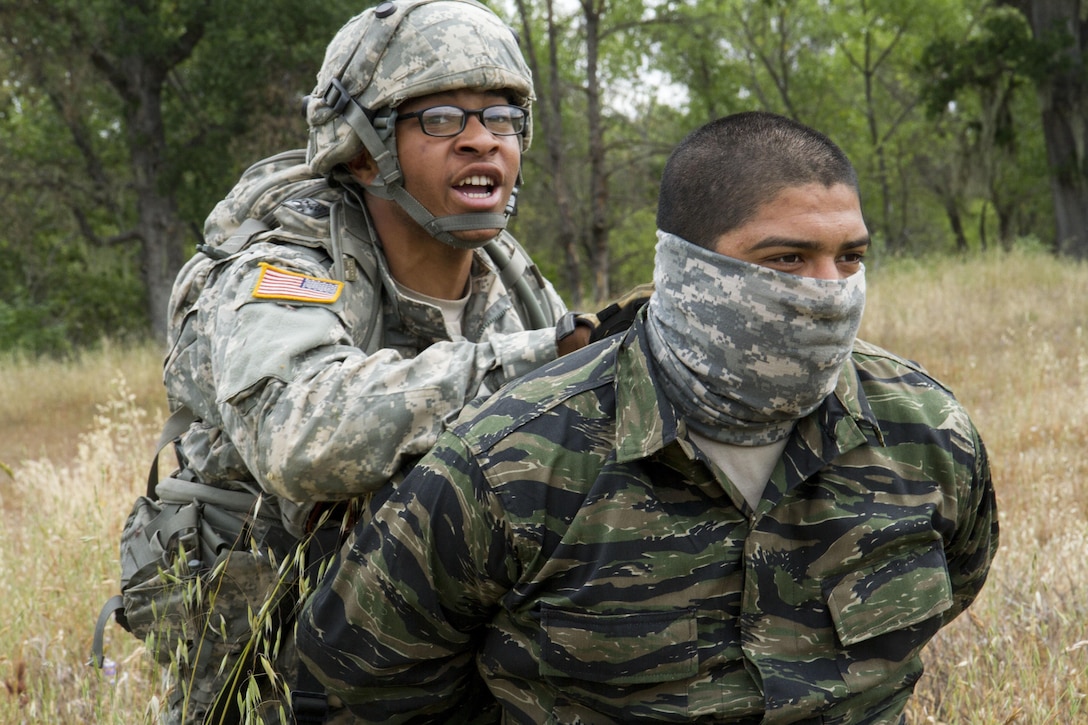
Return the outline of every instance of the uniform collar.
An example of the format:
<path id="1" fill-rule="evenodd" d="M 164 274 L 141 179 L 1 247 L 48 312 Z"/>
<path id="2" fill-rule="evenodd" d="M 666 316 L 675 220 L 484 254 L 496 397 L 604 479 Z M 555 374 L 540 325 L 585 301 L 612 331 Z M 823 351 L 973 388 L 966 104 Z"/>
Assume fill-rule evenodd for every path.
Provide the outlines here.
<path id="1" fill-rule="evenodd" d="M 686 441 L 686 427 L 651 376 L 648 349 L 642 322 L 639 318 L 627 333 L 617 352 L 616 371 L 616 450 L 618 463 L 628 462 L 654 455 L 682 437 L 684 450 L 690 451 L 691 447 Z M 849 361 L 843 367 L 835 389 L 815 411 L 797 423 L 789 449 L 800 443 L 813 465 L 829 462 L 847 451 L 864 444 L 883 445 L 883 437 L 877 421 L 861 386 L 855 366 Z"/>

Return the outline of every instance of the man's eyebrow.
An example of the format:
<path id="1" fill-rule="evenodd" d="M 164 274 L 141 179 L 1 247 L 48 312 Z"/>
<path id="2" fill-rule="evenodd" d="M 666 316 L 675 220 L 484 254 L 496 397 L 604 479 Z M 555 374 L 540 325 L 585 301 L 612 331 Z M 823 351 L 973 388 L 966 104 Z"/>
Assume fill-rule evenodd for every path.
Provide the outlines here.
<path id="1" fill-rule="evenodd" d="M 822 248 L 824 245 L 816 241 L 775 236 L 771 236 L 763 239 L 752 246 L 749 251 L 758 251 L 769 248 L 780 247 L 808 250 L 816 250 Z M 869 236 L 843 243 L 838 249 L 842 250 L 848 250 L 868 247 L 872 244 Z"/>

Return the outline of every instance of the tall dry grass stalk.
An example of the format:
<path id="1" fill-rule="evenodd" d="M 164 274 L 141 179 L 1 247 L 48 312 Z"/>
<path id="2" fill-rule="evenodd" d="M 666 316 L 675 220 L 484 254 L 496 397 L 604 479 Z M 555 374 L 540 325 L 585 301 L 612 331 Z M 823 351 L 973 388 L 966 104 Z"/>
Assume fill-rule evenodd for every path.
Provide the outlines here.
<path id="1" fill-rule="evenodd" d="M 1088 294 L 1088 266 L 1043 256 L 1004 254 L 890 267 L 873 276 L 862 336 L 919 362 L 950 386 L 974 417 L 990 453 L 1001 518 L 1001 549 L 985 589 L 972 608 L 938 636 L 926 654 L 928 669 L 909 710 L 911 723 L 994 723 L 1055 724 L 1088 723 Z"/>
<path id="2" fill-rule="evenodd" d="M 128 390 L 138 404 L 150 411 L 165 411 L 165 399 L 161 379 L 163 352 L 158 345 L 118 346 L 106 342 L 96 351 L 83 354 L 70 361 L 28 359 L 17 355 L 0 356 L 0 464 L 14 466 L 21 461 L 43 458 L 66 461 L 73 457 L 77 433 L 90 428 L 100 405 L 112 395 L 110 383 L 120 371 L 124 371 Z"/>
<path id="3" fill-rule="evenodd" d="M 1088 301 L 1088 268 L 1040 255 L 1006 254 L 892 265 L 871 274 L 863 337 L 922 363 L 954 390 L 972 413 L 990 450 L 1001 511 L 1002 545 L 988 585 L 973 607 L 940 634 L 926 652 L 927 671 L 908 710 L 909 722 L 957 725 L 1088 723 Z M 101 602 L 116 589 L 118 531 L 142 485 L 163 413 L 158 385 L 159 352 L 125 366 L 127 380 L 114 374 L 118 353 L 106 351 L 104 363 L 92 356 L 73 366 L 49 365 L 47 377 L 25 361 L 0 362 L 0 420 L 12 415 L 6 399 L 36 385 L 50 387 L 48 403 L 24 402 L 17 408 L 21 426 L 30 428 L 58 409 L 58 400 L 100 406 L 84 427 L 52 426 L 64 452 L 79 440 L 73 455 L 8 460 L 12 476 L 0 469 L 3 535 L 0 539 L 0 683 L 0 723 L 140 723 L 159 690 L 158 675 L 135 640 L 113 624 L 107 629 L 107 654 L 119 664 L 113 682 L 86 666 L 92 627 Z M 154 393 L 133 393 L 136 376 L 154 381 Z"/>
<path id="4" fill-rule="evenodd" d="M 63 456 L 20 461 L 10 472 L 0 470 L 0 520 L 4 534 L 0 540 L 0 683 L 0 723 L 115 723 L 119 725 L 143 722 L 146 709 L 158 692 L 158 675 L 145 658 L 142 645 L 112 623 L 106 634 L 107 655 L 116 665 L 113 675 L 87 667 L 96 611 L 117 588 L 119 532 L 124 519 L 145 483 L 152 452 L 162 418 L 139 405 L 124 376 L 115 372 L 94 387 L 101 402 L 85 432 L 65 431 L 70 437 Z M 12 362 L 0 374 L 5 381 L 25 375 L 22 362 Z M 88 392 L 77 385 L 70 392 L 81 401 Z M 70 381 L 81 376 L 67 374 L 59 376 Z"/>

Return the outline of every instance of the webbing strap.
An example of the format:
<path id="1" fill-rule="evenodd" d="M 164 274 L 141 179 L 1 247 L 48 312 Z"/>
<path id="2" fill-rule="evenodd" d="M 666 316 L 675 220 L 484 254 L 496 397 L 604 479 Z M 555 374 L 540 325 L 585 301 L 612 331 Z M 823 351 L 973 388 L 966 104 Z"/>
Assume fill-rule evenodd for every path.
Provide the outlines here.
<path id="1" fill-rule="evenodd" d="M 124 610 L 122 595 L 113 595 L 105 604 L 99 614 L 94 631 L 91 654 L 91 658 L 87 665 L 102 668 L 104 661 L 104 630 L 110 616 Z M 122 618 L 118 617 L 117 622 L 127 629 L 126 623 L 122 621 Z"/>
<path id="2" fill-rule="evenodd" d="M 524 256 L 516 255 L 510 258 L 506 266 L 501 266 L 501 273 L 500 277 L 505 287 L 510 288 L 514 287 L 518 280 L 522 279 L 528 267 L 528 264 Z M 490 247 L 487 252 L 494 258 L 495 253 Z"/>
<path id="3" fill-rule="evenodd" d="M 165 447 L 183 434 L 196 419 L 195 412 L 183 405 L 170 415 L 165 423 L 154 453 L 147 480 L 147 497 L 151 499 L 156 498 L 156 488 L 158 484 L 158 466 L 159 456 Z"/>
<path id="4" fill-rule="evenodd" d="M 326 722 L 329 710 L 327 695 L 320 689 L 320 685 L 303 664 L 299 663 L 298 685 L 291 693 L 291 706 L 297 725 L 320 725 Z M 302 690 L 301 688 L 308 679 L 316 689 L 310 690 Z"/>
<path id="5" fill-rule="evenodd" d="M 529 318 L 527 321 L 529 329 L 540 329 L 552 326 L 556 323 L 552 318 L 550 307 L 547 314 L 529 286 L 524 273 L 527 268 L 523 254 L 516 255 L 512 261 L 493 239 L 483 248 L 501 270 L 501 279 L 506 286 L 516 290 Z"/>
<path id="6" fill-rule="evenodd" d="M 162 501 L 182 504 L 195 501 L 202 503 L 207 503 L 239 513 L 251 513 L 258 494 L 246 491 L 236 491 L 191 481 L 187 481 L 169 476 L 159 484 L 159 497 Z"/>
<path id="7" fill-rule="evenodd" d="M 333 257 L 340 260 L 340 269 L 344 268 L 343 259 L 347 254 L 358 263 L 375 293 L 374 303 L 371 308 L 366 335 L 360 347 L 367 355 L 372 355 L 381 347 L 382 339 L 380 320 L 382 312 L 380 301 L 380 292 L 382 284 L 373 255 L 373 242 L 361 238 L 358 233 L 353 233 L 352 228 L 353 223 L 359 229 L 366 229 L 371 240 L 377 235 L 371 233 L 369 220 L 365 213 L 345 200 L 332 205 L 330 212 L 330 234 Z M 362 248 L 364 244 L 370 246 L 370 250 Z"/>

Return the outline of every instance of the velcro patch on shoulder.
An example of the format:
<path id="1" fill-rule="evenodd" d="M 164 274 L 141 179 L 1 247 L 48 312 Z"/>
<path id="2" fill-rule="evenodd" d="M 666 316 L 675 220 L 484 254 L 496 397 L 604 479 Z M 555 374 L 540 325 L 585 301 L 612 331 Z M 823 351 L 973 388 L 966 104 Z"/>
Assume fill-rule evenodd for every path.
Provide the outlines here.
<path id="1" fill-rule="evenodd" d="M 254 298 L 284 300 L 330 304 L 336 301 L 342 292 L 343 283 L 335 280 L 311 276 L 279 268 L 266 263 L 261 263 L 262 271 L 252 294 Z"/>

